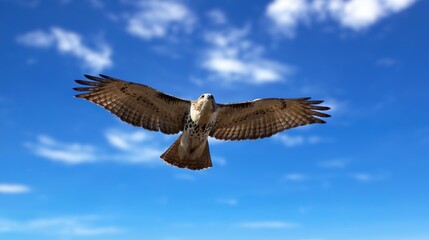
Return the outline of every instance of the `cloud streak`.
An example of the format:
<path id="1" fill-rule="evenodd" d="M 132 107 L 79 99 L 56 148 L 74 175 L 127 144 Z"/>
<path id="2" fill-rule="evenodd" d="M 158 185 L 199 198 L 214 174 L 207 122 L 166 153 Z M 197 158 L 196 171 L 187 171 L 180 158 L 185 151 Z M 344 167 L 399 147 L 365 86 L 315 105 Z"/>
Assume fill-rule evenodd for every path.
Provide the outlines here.
<path id="1" fill-rule="evenodd" d="M 299 226 L 298 224 L 292 222 L 278 221 L 251 221 L 247 222 L 242 222 L 237 224 L 236 226 L 240 228 L 251 229 L 286 229 L 295 228 Z"/>
<path id="2" fill-rule="evenodd" d="M 63 143 L 54 139 L 49 136 L 45 135 L 39 135 L 35 143 L 26 143 L 25 146 L 31 150 L 32 150 L 35 155 L 54 161 L 65 163 L 70 165 L 83 163 L 94 162 L 98 160 L 95 147 L 90 145 L 86 145 L 78 143 Z"/>
<path id="3" fill-rule="evenodd" d="M 317 136 L 310 136 L 308 137 L 299 135 L 295 136 L 287 135 L 289 134 L 280 133 L 273 136 L 273 139 L 282 142 L 285 146 L 290 147 L 295 147 L 307 144 L 315 144 L 320 143 L 324 141 L 321 137 Z"/>
<path id="4" fill-rule="evenodd" d="M 384 180 L 388 178 L 388 174 L 372 174 L 364 172 L 358 172 L 360 173 L 356 173 L 350 174 L 350 177 L 355 180 L 359 182 L 366 183 L 375 182 Z"/>
<path id="5" fill-rule="evenodd" d="M 108 143 L 107 147 L 100 148 L 92 145 L 77 143 L 69 143 L 61 142 L 47 135 L 42 135 L 38 136 L 35 142 L 26 143 L 25 146 L 32 151 L 36 155 L 54 161 L 72 165 L 90 163 L 111 161 L 116 162 L 138 164 L 155 164 L 159 162 L 159 157 L 163 152 L 156 142 L 151 141 L 151 136 L 142 130 L 130 131 L 125 131 L 117 129 L 110 129 L 104 135 L 105 139 Z"/>
<path id="6" fill-rule="evenodd" d="M 112 48 L 103 41 L 97 43 L 97 49 L 91 48 L 84 44 L 83 41 L 82 36 L 75 32 L 57 27 L 52 27 L 49 31 L 38 30 L 32 31 L 17 37 L 17 42 L 25 46 L 37 48 L 54 48 L 61 53 L 73 56 L 83 61 L 83 66 L 95 72 L 98 72 L 113 65 L 112 54 Z"/>
<path id="7" fill-rule="evenodd" d="M 119 234 L 125 231 L 121 228 L 113 226 L 103 226 L 100 222 L 101 218 L 97 216 L 75 216 L 73 217 L 64 217 L 42 218 L 32 219 L 24 221 L 18 221 L 6 219 L 0 219 L 0 233 L 26 233 L 48 235 L 52 235 L 64 237 L 79 237 L 98 236 Z"/>
<path id="8" fill-rule="evenodd" d="M 285 175 L 284 175 L 282 179 L 287 181 L 298 182 L 302 182 L 310 179 L 309 178 L 307 175 L 300 173 L 289 173 Z"/>
<path id="9" fill-rule="evenodd" d="M 289 37 L 293 37 L 297 27 L 301 24 L 308 24 L 312 22 L 334 21 L 344 28 L 359 31 L 367 28 L 375 24 L 381 20 L 391 15 L 407 9 L 414 4 L 417 0 L 274 0 L 267 6 L 265 14 L 269 20 L 273 23 L 273 31 L 281 33 Z"/>
<path id="10" fill-rule="evenodd" d="M 1 183 L 0 184 L 0 194 L 20 194 L 27 193 L 31 191 L 31 188 L 25 185 L 19 184 Z"/>

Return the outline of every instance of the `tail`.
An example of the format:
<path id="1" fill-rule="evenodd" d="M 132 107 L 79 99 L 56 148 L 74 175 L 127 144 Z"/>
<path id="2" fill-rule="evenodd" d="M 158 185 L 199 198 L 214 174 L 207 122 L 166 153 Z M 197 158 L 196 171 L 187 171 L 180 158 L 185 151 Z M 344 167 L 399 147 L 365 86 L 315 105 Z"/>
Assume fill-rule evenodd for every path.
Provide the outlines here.
<path id="1" fill-rule="evenodd" d="M 187 168 L 193 170 L 199 170 L 206 169 L 212 167 L 212 164 L 209 149 L 208 141 L 206 141 L 204 150 L 202 154 L 199 158 L 193 160 L 185 156 L 184 160 L 179 157 L 179 148 L 181 140 L 182 134 L 161 156 L 162 159 L 169 164 L 181 168 Z"/>

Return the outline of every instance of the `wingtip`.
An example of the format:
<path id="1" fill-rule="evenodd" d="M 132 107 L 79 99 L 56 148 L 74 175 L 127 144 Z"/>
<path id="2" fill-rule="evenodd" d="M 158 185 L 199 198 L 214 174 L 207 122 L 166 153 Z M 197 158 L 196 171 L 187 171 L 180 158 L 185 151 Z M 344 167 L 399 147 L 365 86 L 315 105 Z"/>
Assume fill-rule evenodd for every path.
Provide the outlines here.
<path id="1" fill-rule="evenodd" d="M 99 74 L 99 76 L 101 76 L 103 78 L 107 79 L 111 79 L 113 78 L 104 74 Z"/>
<path id="2" fill-rule="evenodd" d="M 105 82 L 106 80 L 105 78 L 101 78 L 96 76 L 93 76 L 88 74 L 84 74 L 84 76 L 88 79 L 98 82 Z"/>
<path id="3" fill-rule="evenodd" d="M 75 97 L 73 98 L 84 98 L 84 96 L 88 95 L 86 94 L 78 94 L 73 96 Z"/>
<path id="4" fill-rule="evenodd" d="M 83 87 L 74 87 L 73 90 L 78 91 L 84 92 L 87 91 L 92 91 L 93 88 Z"/>

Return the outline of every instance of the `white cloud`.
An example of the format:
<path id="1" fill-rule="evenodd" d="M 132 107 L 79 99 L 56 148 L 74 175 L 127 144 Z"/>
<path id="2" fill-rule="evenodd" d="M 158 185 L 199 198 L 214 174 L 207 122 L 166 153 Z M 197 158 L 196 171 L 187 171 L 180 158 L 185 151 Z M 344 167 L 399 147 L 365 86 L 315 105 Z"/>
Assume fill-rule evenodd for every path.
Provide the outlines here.
<path id="1" fill-rule="evenodd" d="M 31 191 L 30 187 L 20 184 L 16 184 L 0 183 L 0 194 L 18 194 L 27 193 Z M 0 231 L 1 233 L 1 229 Z"/>
<path id="2" fill-rule="evenodd" d="M 299 226 L 298 224 L 290 222 L 280 221 L 251 221 L 247 222 L 238 223 L 237 226 L 237 227 L 250 229 L 284 229 L 295 228 Z"/>
<path id="3" fill-rule="evenodd" d="M 294 36 L 294 31 L 296 27 L 301 21 L 305 21 L 307 17 L 309 9 L 309 3 L 305 0 L 276 0 L 271 3 L 267 6 L 266 12 L 267 16 L 278 26 L 283 30 L 283 32 L 289 36 Z"/>
<path id="4" fill-rule="evenodd" d="M 351 29 L 357 31 L 370 27 L 380 21 L 380 20 L 393 14 L 404 10 L 414 4 L 417 0 L 274 0 L 266 7 L 266 16 L 274 23 L 274 29 L 290 37 L 294 35 L 296 27 L 300 24 L 308 22 L 312 20 L 320 21 L 327 20 L 333 20 L 338 22 L 342 27 Z"/>
<path id="5" fill-rule="evenodd" d="M 204 54 L 204 58 L 202 62 L 202 67 L 214 74 L 218 78 L 228 83 L 233 82 L 242 82 L 254 84 L 260 84 L 280 81 L 285 79 L 286 75 L 290 74 L 293 71 L 291 67 L 269 59 L 264 57 L 264 48 L 249 41 L 246 37 L 248 33 L 248 28 L 242 29 L 234 29 L 223 31 L 214 31 L 205 33 L 205 41 L 211 45 Z"/>
<path id="6" fill-rule="evenodd" d="M 124 163 L 147 164 L 156 164 L 162 162 L 159 158 L 163 151 L 159 146 L 159 142 L 153 141 L 150 135 L 143 130 L 129 131 L 125 131 L 117 129 L 112 129 L 105 132 L 105 137 L 109 145 L 101 148 L 93 145 L 89 145 L 78 143 L 64 143 L 45 135 L 40 135 L 34 143 L 28 143 L 24 144 L 35 154 L 46 159 L 73 165 L 78 164 L 111 161 Z"/>
<path id="7" fill-rule="evenodd" d="M 309 179 L 309 177 L 303 174 L 299 173 L 290 173 L 283 176 L 283 178 L 284 180 L 296 182 L 301 182 Z"/>
<path id="8" fill-rule="evenodd" d="M 324 141 L 325 140 L 318 136 L 309 136 L 307 137 L 299 135 L 295 136 L 291 136 L 283 133 L 280 133 L 273 136 L 273 139 L 281 142 L 288 147 L 295 147 L 300 146 L 306 144 L 316 144 Z"/>
<path id="9" fill-rule="evenodd" d="M 25 221 L 17 221 L 5 219 L 0 219 L 0 233 L 19 233 L 51 235 L 55 235 L 65 237 L 74 237 L 97 236 L 119 234 L 123 232 L 124 230 L 120 228 L 112 226 L 100 226 L 100 217 L 94 216 L 78 216 L 76 217 L 63 217 L 45 218 L 33 219 Z"/>
<path id="10" fill-rule="evenodd" d="M 117 129 L 112 129 L 105 132 L 105 136 L 108 141 L 111 145 L 116 151 L 112 153 L 105 157 L 107 160 L 111 160 L 120 162 L 133 163 L 139 163 L 152 164 L 161 162 L 160 157 L 159 157 L 164 151 L 159 147 L 157 142 L 152 139 L 151 134 L 144 130 L 125 131 Z"/>
<path id="11" fill-rule="evenodd" d="M 228 21 L 225 15 L 222 11 L 218 9 L 216 9 L 209 11 L 207 14 L 208 18 L 212 21 L 211 22 L 217 25 L 219 25 L 226 24 Z"/>
<path id="12" fill-rule="evenodd" d="M 163 38 L 175 33 L 181 32 L 190 33 L 193 29 L 195 21 L 195 18 L 192 12 L 183 4 L 177 1 L 170 1 L 142 0 L 137 3 L 139 10 L 135 13 L 130 15 L 127 20 L 127 30 L 129 33 L 146 40 L 157 38 Z"/>
<path id="13" fill-rule="evenodd" d="M 26 146 L 34 152 L 38 156 L 46 158 L 50 160 L 56 161 L 68 164 L 78 164 L 97 161 L 98 157 L 94 146 L 77 143 L 63 143 L 56 140 L 46 135 L 38 135 L 36 143 L 26 143 Z"/>
<path id="14" fill-rule="evenodd" d="M 388 16 L 392 14 L 403 10 L 407 8 L 413 4 L 416 0 L 354 0 L 344 1 L 334 0 L 330 0 L 330 6 L 329 10 L 331 15 L 344 27 L 350 28 L 354 30 L 360 30 L 368 27 L 374 24 L 383 18 Z"/>
<path id="15" fill-rule="evenodd" d="M 27 46 L 34 47 L 39 47 L 46 48 L 50 47 L 55 43 L 55 39 L 53 35 L 44 31 L 40 30 L 34 30 L 36 31 L 29 32 L 25 34 L 18 37 L 17 40 L 20 43 Z"/>
<path id="16" fill-rule="evenodd" d="M 388 175 L 386 174 L 373 174 L 361 172 L 362 173 L 354 173 L 350 175 L 350 177 L 360 182 L 367 183 L 371 182 L 384 180 L 387 179 Z"/>
<path id="17" fill-rule="evenodd" d="M 95 72 L 98 72 L 113 65 L 113 62 L 111 58 L 112 50 L 105 42 L 97 42 L 97 49 L 92 49 L 84 44 L 82 38 L 78 33 L 57 27 L 53 27 L 48 31 L 36 30 L 17 37 L 17 42 L 26 46 L 41 48 L 56 48 L 61 53 L 71 55 L 83 61 L 84 66 Z"/>
<path id="18" fill-rule="evenodd" d="M 138 144 L 151 138 L 143 131 L 126 132 L 116 129 L 111 129 L 106 132 L 105 136 L 109 143 L 114 147 L 119 149 L 120 150 L 129 150 L 136 147 L 136 144 Z"/>

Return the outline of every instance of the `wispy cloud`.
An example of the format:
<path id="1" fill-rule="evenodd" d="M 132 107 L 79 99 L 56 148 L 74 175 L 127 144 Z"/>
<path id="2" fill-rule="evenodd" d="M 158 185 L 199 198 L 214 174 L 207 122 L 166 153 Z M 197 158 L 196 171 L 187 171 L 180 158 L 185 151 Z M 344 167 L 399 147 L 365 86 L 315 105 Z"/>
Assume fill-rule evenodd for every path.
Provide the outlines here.
<path id="1" fill-rule="evenodd" d="M 227 83 L 236 82 L 241 82 L 255 84 L 271 83 L 285 80 L 287 76 L 293 72 L 293 68 L 289 66 L 269 59 L 265 57 L 265 48 L 254 43 L 247 38 L 249 28 L 243 28 L 241 29 L 230 29 L 222 31 L 214 31 L 206 32 L 205 37 L 205 41 L 211 46 L 204 52 L 202 63 L 202 67 L 210 72 L 219 79 Z"/>
<path id="2" fill-rule="evenodd" d="M 38 136 L 35 142 L 26 143 L 25 146 L 35 154 L 39 156 L 50 160 L 72 165 L 97 162 L 110 161 L 126 163 L 147 164 L 154 164 L 160 162 L 159 157 L 163 151 L 158 142 L 154 142 L 150 135 L 143 130 L 129 131 L 125 131 L 117 129 L 110 129 L 105 132 L 105 138 L 109 145 L 102 147 L 97 147 L 93 145 L 78 143 L 67 143 L 61 142 L 47 135 L 42 135 Z"/>
<path id="3" fill-rule="evenodd" d="M 360 182 L 367 183 L 371 182 L 380 181 L 387 179 L 389 175 L 385 173 L 378 174 L 374 174 L 362 172 L 358 173 L 356 173 L 350 174 L 350 176 L 351 178 Z"/>
<path id="4" fill-rule="evenodd" d="M 235 225 L 240 228 L 253 229 L 286 229 L 295 228 L 299 226 L 297 223 L 281 221 L 251 221 L 247 222 L 242 222 Z"/>
<path id="5" fill-rule="evenodd" d="M 320 22 L 333 20 L 339 23 L 342 27 L 358 31 L 369 27 L 375 24 L 384 18 L 401 11 L 405 10 L 416 2 L 416 0 L 274 0 L 266 7 L 266 16 L 270 19 L 274 26 L 274 30 L 284 34 L 289 37 L 293 37 L 298 26 L 303 23 L 307 24 L 313 21 Z"/>
<path id="6" fill-rule="evenodd" d="M 217 25 L 222 25 L 227 23 L 228 21 L 225 15 L 222 10 L 217 9 L 213 9 L 207 13 L 207 17 L 209 18 L 211 22 Z"/>
<path id="7" fill-rule="evenodd" d="M 48 235 L 53 235 L 65 237 L 76 237 L 95 236 L 119 234 L 125 231 L 121 228 L 113 226 L 103 226 L 99 221 L 104 219 L 97 216 L 76 216 L 74 217 L 63 217 L 45 218 L 33 219 L 25 221 L 19 221 L 4 219 L 0 219 L 0 233 L 26 233 Z"/>
<path id="8" fill-rule="evenodd" d="M 26 143 L 25 146 L 31 150 L 37 155 L 44 158 L 51 160 L 68 164 L 78 164 L 97 161 L 99 156 L 96 153 L 96 149 L 94 146 L 77 143 L 64 143 L 52 138 L 52 137 L 45 135 L 39 135 L 35 143 Z"/>
<path id="9" fill-rule="evenodd" d="M 112 51 L 111 47 L 102 41 L 97 42 L 96 48 L 92 48 L 84 44 L 83 41 L 82 36 L 75 32 L 56 27 L 52 27 L 49 31 L 38 30 L 32 31 L 17 37 L 17 42 L 28 47 L 43 48 L 56 48 L 59 52 L 73 56 L 83 61 L 85 67 L 95 72 L 98 72 L 113 65 L 112 57 Z"/>
<path id="10" fill-rule="evenodd" d="M 149 140 L 150 138 L 145 132 L 141 131 L 125 132 L 121 130 L 115 129 L 111 129 L 107 131 L 106 130 L 105 136 L 109 143 L 114 147 L 120 150 L 129 150 L 135 148 L 137 144 L 140 144 L 141 142 Z"/>
<path id="11" fill-rule="evenodd" d="M 301 173 L 287 173 L 289 174 L 285 174 L 282 178 L 282 180 L 290 181 L 295 182 L 300 182 L 305 181 L 309 179 L 309 176 L 306 175 Z"/>
<path id="12" fill-rule="evenodd" d="M 330 188 L 334 179 L 339 177 L 339 175 L 337 174 L 314 173 L 305 173 L 293 172 L 291 173 L 287 173 L 282 176 L 281 176 L 279 180 L 283 183 L 283 182 L 298 186 L 300 190 L 306 190 L 310 188 L 316 187 L 320 187 L 324 189 Z"/>
<path id="13" fill-rule="evenodd" d="M 176 34 L 181 32 L 190 33 L 193 29 L 196 19 L 193 13 L 183 4 L 177 1 L 171 1 L 141 0 L 136 3 L 138 11 L 132 14 L 127 17 L 127 31 L 131 34 L 146 40 L 158 38 L 164 38 L 169 36 L 172 34 Z"/>
<path id="14" fill-rule="evenodd" d="M 4 183 L 0 183 L 0 194 L 20 194 L 27 193 L 31 191 L 31 188 L 25 185 L 19 184 Z"/>
<path id="15" fill-rule="evenodd" d="M 295 147 L 307 144 L 315 144 L 320 143 L 324 141 L 325 140 L 318 136 L 303 136 L 301 135 L 291 136 L 287 134 L 281 133 L 273 136 L 273 139 L 282 142 L 285 146 L 290 147 Z"/>
<path id="16" fill-rule="evenodd" d="M 110 144 L 116 151 L 109 154 L 110 155 L 104 158 L 120 162 L 133 163 L 142 163 L 151 164 L 155 163 L 160 162 L 159 156 L 163 153 L 163 150 L 159 147 L 159 143 L 153 140 L 151 136 L 147 131 L 143 130 L 125 131 L 117 129 L 111 129 L 106 131 L 105 136 Z"/>

